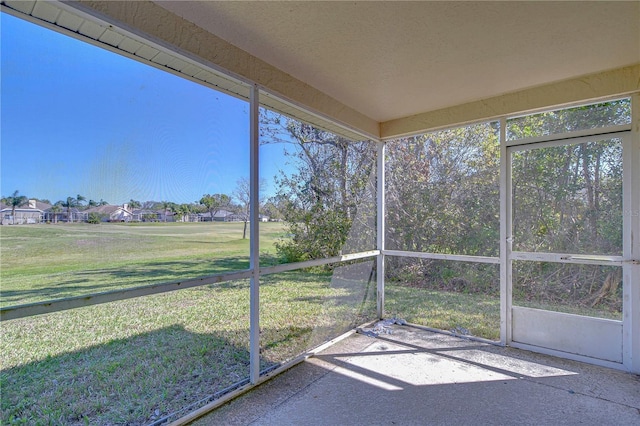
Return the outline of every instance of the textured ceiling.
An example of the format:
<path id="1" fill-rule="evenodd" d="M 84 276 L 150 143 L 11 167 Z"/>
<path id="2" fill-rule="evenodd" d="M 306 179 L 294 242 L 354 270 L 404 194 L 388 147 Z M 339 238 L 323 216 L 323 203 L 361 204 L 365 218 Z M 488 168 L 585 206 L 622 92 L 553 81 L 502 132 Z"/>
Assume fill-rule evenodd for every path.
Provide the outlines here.
<path id="1" fill-rule="evenodd" d="M 640 1 L 610 2 L 573 1 L 568 2 L 277 2 L 159 1 L 158 5 L 182 17 L 379 122 L 440 109 L 544 84 L 634 64 L 640 62 Z"/>

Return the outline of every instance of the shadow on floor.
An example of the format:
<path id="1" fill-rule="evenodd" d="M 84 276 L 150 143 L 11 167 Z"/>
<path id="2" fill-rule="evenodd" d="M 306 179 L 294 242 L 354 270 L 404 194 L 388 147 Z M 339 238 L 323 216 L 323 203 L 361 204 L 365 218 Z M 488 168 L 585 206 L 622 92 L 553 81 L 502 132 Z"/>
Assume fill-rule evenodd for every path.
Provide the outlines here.
<path id="1" fill-rule="evenodd" d="M 640 377 L 632 374 L 510 348 L 505 348 L 405 326 L 393 326 L 392 333 L 375 338 L 353 335 L 323 352 L 225 405 L 194 423 L 199 426 L 208 425 L 426 425 L 531 424 L 640 425 Z"/>

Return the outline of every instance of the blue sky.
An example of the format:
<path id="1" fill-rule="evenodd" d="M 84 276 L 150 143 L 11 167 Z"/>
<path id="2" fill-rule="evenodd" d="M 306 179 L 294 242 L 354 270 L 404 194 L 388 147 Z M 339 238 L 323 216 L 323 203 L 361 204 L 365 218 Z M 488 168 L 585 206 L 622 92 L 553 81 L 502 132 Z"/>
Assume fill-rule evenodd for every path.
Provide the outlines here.
<path id="1" fill-rule="evenodd" d="M 121 204 L 131 199 L 150 201 L 194 202 L 206 193 L 232 193 L 239 178 L 248 177 L 249 141 L 249 107 L 248 103 L 129 59 L 2 13 L 1 18 L 1 158 L 0 185 L 2 197 L 16 190 L 26 196 L 56 201 L 80 194 L 96 201 L 103 199 L 112 204 Z M 262 149 L 261 175 L 267 182 L 267 192 L 273 192 L 272 179 L 283 162 L 282 147 L 269 146 Z"/>

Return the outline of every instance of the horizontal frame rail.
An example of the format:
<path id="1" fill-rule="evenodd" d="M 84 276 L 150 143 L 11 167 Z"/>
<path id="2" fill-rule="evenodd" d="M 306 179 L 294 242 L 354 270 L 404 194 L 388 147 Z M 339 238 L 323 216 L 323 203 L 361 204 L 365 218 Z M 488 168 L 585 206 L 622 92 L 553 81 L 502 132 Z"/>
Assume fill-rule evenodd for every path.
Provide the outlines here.
<path id="1" fill-rule="evenodd" d="M 380 250 L 372 250 L 370 251 L 336 256 L 328 258 L 312 260 L 294 263 L 277 265 L 268 267 L 260 268 L 260 275 L 265 275 L 278 273 L 318 266 L 321 266 L 329 264 L 375 257 L 380 254 Z"/>
<path id="2" fill-rule="evenodd" d="M 512 260 L 536 261 L 541 262 L 563 263 L 608 266 L 622 266 L 626 261 L 623 256 L 592 255 L 578 254 L 541 253 L 535 252 L 529 252 L 513 251 L 511 257 Z"/>
<path id="3" fill-rule="evenodd" d="M 594 128 L 571 132 L 566 133 L 543 135 L 543 136 L 520 139 L 508 140 L 506 142 L 506 146 L 513 147 L 536 144 L 547 142 L 560 141 L 569 141 L 573 139 L 592 138 L 609 135 L 613 136 L 618 133 L 623 133 L 631 130 L 631 124 L 626 124 L 624 125 L 620 125 L 598 128 Z"/>
<path id="4" fill-rule="evenodd" d="M 500 257 L 478 256 L 466 255 L 444 254 L 419 252 L 392 250 L 383 250 L 382 253 L 387 256 L 408 257 L 441 260 L 457 261 L 494 264 L 500 264 Z"/>
<path id="5" fill-rule="evenodd" d="M 208 285 L 239 279 L 245 279 L 251 277 L 251 270 L 243 270 L 238 272 L 213 275 L 189 280 L 142 286 L 124 289 L 58 299 L 0 308 L 0 321 L 16 319 L 36 315 L 56 312 L 71 309 L 129 299 L 139 297 Z"/>
<path id="6" fill-rule="evenodd" d="M 0 321 L 5 321 L 77 308 L 163 293 L 229 281 L 250 278 L 253 273 L 252 269 L 234 272 L 218 274 L 186 280 L 130 288 L 58 299 L 0 308 Z M 329 264 L 374 257 L 381 253 L 377 250 L 344 255 L 328 258 L 273 266 L 260 269 L 260 275 L 264 275 Z"/>

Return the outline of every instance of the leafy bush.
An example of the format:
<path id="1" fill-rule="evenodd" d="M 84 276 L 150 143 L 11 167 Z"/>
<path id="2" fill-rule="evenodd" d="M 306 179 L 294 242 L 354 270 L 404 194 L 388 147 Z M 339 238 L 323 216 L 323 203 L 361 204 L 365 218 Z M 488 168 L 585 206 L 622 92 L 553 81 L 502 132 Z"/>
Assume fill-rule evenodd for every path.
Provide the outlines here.
<path id="1" fill-rule="evenodd" d="M 102 222 L 105 217 L 107 217 L 107 215 L 102 214 L 95 212 L 93 212 L 88 214 L 88 223 L 94 224 L 98 224 Z"/>

